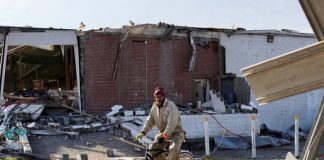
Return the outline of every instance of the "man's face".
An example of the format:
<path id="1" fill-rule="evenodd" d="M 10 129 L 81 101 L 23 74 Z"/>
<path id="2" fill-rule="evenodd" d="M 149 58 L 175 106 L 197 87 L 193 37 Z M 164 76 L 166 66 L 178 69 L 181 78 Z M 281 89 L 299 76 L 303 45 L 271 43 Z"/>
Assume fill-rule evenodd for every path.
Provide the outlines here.
<path id="1" fill-rule="evenodd" d="M 160 95 L 155 95 L 154 98 L 157 104 L 159 105 L 163 105 L 163 100 L 164 102 L 165 97 Z"/>

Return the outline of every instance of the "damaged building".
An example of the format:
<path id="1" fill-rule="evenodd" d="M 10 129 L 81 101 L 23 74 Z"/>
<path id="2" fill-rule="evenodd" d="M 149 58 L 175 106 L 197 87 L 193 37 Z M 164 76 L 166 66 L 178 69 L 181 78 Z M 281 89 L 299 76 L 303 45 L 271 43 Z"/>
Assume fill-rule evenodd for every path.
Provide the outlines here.
<path id="1" fill-rule="evenodd" d="M 162 25 L 151 25 L 135 26 L 130 29 L 126 27 L 126 34 L 123 29 L 111 29 L 107 28 L 99 31 L 90 31 L 81 36 L 81 54 L 84 60 L 84 85 L 86 101 L 86 110 L 91 113 L 98 113 L 109 110 L 112 105 L 117 104 L 123 105 L 126 108 L 135 108 L 143 104 L 151 104 L 152 100 L 152 90 L 157 86 L 163 86 L 169 98 L 174 100 L 177 104 L 185 106 L 189 103 L 195 106 L 197 100 L 205 102 L 207 98 L 206 92 L 210 90 L 220 91 L 222 87 L 221 75 L 225 75 L 224 67 L 225 63 L 222 48 L 217 37 L 212 37 L 208 38 L 196 35 L 198 32 L 194 28 L 178 27 L 160 24 Z M 208 29 L 206 29 L 204 34 L 208 33 Z M 98 88 L 98 90 L 92 90 L 92 88 Z"/>
<path id="2" fill-rule="evenodd" d="M 250 135 L 250 115 L 256 115 L 258 131 L 261 124 L 265 124 L 271 129 L 279 131 L 285 131 L 294 124 L 294 116 L 299 115 L 301 119 L 301 128 L 307 132 L 310 128 L 323 95 L 323 90 L 317 90 L 287 98 L 261 106 L 255 100 L 254 95 L 240 70 L 245 67 L 267 59 L 316 42 L 314 34 L 300 33 L 289 30 L 246 30 L 242 28 L 232 29 L 203 28 L 176 26 L 163 23 L 126 26 L 119 29 L 105 28 L 80 32 L 74 30 L 15 27 L 1 27 L 0 31 L 1 67 L 1 97 L 17 96 L 22 97 L 40 97 L 49 95 L 58 101 L 58 104 L 48 103 L 43 107 L 57 107 L 57 105 L 64 105 L 91 114 L 101 114 L 109 112 L 113 106 L 118 105 L 134 114 L 133 110 L 148 110 L 153 100 L 152 93 L 155 86 L 164 86 L 167 97 L 175 102 L 183 113 L 184 127 L 189 138 L 200 138 L 204 137 L 202 122 L 203 116 L 201 111 L 205 111 L 215 116 L 229 130 L 240 135 Z M 210 136 L 221 135 L 223 128 L 210 117 Z M 141 120 L 146 119 L 143 115 Z"/>
<path id="3" fill-rule="evenodd" d="M 2 68 L 2 90 L 8 93 L 21 91 L 23 88 L 60 89 L 69 93 L 75 93 L 77 109 L 96 114 L 109 111 L 112 106 L 116 104 L 122 105 L 126 109 L 131 109 L 148 106 L 152 103 L 152 90 L 157 86 L 163 86 L 169 98 L 181 107 L 187 108 L 204 107 L 219 112 L 239 112 L 241 106 L 251 106 L 258 109 L 258 115 L 262 118 L 261 122 L 282 131 L 287 128 L 293 123 L 288 120 L 296 114 L 300 115 L 302 120 L 301 128 L 309 129 L 321 98 L 317 93 L 321 90 L 303 94 L 281 100 L 259 107 L 255 101 L 248 85 L 242 75 L 241 68 L 307 45 L 314 43 L 316 40 L 313 34 L 300 33 L 288 30 L 265 30 L 249 31 L 239 28 L 235 30 L 228 29 L 183 27 L 160 23 L 157 25 L 151 24 L 128 26 L 118 29 L 105 28 L 97 30 L 92 30 L 83 32 L 77 36 L 76 32 L 72 30 L 45 29 L 10 27 L 2 27 L 1 33 L 1 46 L 2 52 L 8 52 L 2 59 L 2 64 L 6 66 Z M 224 106 L 214 107 L 211 102 L 211 96 L 216 96 Z"/>
<path id="4" fill-rule="evenodd" d="M 313 91 L 260 106 L 255 102 L 255 98 L 248 85 L 242 75 L 241 68 L 316 42 L 314 34 L 301 33 L 284 29 L 280 31 L 276 30 L 256 30 L 248 31 L 240 28 L 235 30 L 227 29 L 181 27 L 161 23 L 157 25 L 148 25 L 126 26 L 121 29 L 106 28 L 99 30 L 87 31 L 80 38 L 80 54 L 82 58 L 84 81 L 83 85 L 85 100 L 86 111 L 92 113 L 99 113 L 108 110 L 113 104 L 119 104 L 128 109 L 136 108 L 152 102 L 152 91 L 155 86 L 165 86 L 168 97 L 181 106 L 188 107 L 197 107 L 197 101 L 206 107 L 211 106 L 208 102 L 211 96 L 209 90 L 213 90 L 225 105 L 226 108 L 216 106 L 215 110 L 219 112 L 239 112 L 240 106 L 252 106 L 257 108 L 261 123 L 266 123 L 269 127 L 282 131 L 293 125 L 293 118 L 295 114 L 301 116 L 301 128 L 309 130 L 320 103 L 322 90 Z"/>
<path id="5" fill-rule="evenodd" d="M 66 98 L 62 101 L 68 105 L 72 105 L 68 103 L 78 104 L 80 100 L 78 97 L 80 97 L 79 70 L 79 59 L 77 36 L 75 30 L 51 29 L 15 27 L 1 27 L 0 30 L 1 36 L 0 38 L 2 55 L 1 58 L 1 74 L 1 97 L 15 96 L 28 97 L 38 97 L 41 99 L 45 99 L 47 94 L 57 95 L 57 90 L 63 92 Z"/>

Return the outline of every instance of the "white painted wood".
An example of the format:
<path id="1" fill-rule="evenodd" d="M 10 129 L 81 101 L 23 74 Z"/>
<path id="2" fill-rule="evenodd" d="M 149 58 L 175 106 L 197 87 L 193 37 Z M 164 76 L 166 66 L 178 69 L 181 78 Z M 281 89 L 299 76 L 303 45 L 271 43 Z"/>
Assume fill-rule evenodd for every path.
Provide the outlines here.
<path id="1" fill-rule="evenodd" d="M 295 151 L 294 153 L 295 157 L 299 157 L 299 116 L 297 115 L 296 114 L 294 118 L 295 122 L 295 133 L 294 137 L 295 147 Z"/>
<path id="2" fill-rule="evenodd" d="M 251 146 L 252 152 L 252 159 L 255 159 L 256 157 L 256 124 L 255 120 L 256 122 L 256 117 L 255 115 L 251 115 L 251 138 L 252 148 Z"/>
<path id="3" fill-rule="evenodd" d="M 204 117 L 203 122 L 204 122 L 204 126 L 205 140 L 205 153 L 208 157 L 210 155 L 210 151 L 209 138 L 209 130 L 208 121 L 208 117 Z"/>

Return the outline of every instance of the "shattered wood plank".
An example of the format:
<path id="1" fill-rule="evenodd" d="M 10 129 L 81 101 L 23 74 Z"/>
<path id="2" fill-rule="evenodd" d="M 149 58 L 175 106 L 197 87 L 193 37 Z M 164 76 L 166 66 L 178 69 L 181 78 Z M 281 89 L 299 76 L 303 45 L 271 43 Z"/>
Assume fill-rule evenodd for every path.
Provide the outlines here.
<path id="1" fill-rule="evenodd" d="M 35 130 L 30 130 L 30 134 L 37 135 L 45 135 L 49 136 L 56 135 L 65 135 L 74 136 L 79 134 L 79 132 L 70 132 L 66 131 L 52 130 L 39 130 L 33 129 Z"/>
<path id="2" fill-rule="evenodd" d="M 61 103 L 59 103 L 62 107 L 70 109 L 76 112 L 89 117 L 97 120 L 104 123 L 104 121 L 91 115 L 78 110 L 73 108 Z"/>
<path id="3" fill-rule="evenodd" d="M 119 141 L 130 145 L 134 147 L 141 148 L 139 149 L 144 149 L 145 151 L 145 147 L 132 142 L 126 140 L 121 138 L 115 137 L 113 138 Z"/>
<path id="4" fill-rule="evenodd" d="M 324 138 L 324 98 L 323 96 L 321 104 L 319 108 L 318 113 L 314 121 L 310 131 L 308 135 L 308 138 L 305 144 L 305 146 L 300 159 L 303 160 L 316 159 L 320 157 L 316 157 L 318 154 L 321 148 L 323 148 Z"/>
<path id="5" fill-rule="evenodd" d="M 316 43 L 294 51 L 285 54 L 257 64 L 248 67 L 241 70 L 256 96 L 257 101 L 261 104 L 263 104 L 279 99 L 298 94 L 324 87 L 324 65 L 323 61 L 324 57 L 324 41 Z"/>
<path id="6" fill-rule="evenodd" d="M 36 100 L 38 98 L 32 97 L 24 97 L 9 95 L 8 93 L 4 92 L 3 93 L 4 98 L 12 99 L 21 100 L 26 100 L 23 102 L 27 102 L 25 103 Z"/>

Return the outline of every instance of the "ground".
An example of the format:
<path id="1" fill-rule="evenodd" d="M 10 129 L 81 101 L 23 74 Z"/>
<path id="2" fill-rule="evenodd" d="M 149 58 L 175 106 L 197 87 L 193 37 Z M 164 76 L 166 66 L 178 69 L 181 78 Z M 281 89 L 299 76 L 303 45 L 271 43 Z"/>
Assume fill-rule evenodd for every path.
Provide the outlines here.
<path id="1" fill-rule="evenodd" d="M 56 159 L 63 154 L 68 154 L 71 159 L 75 159 L 78 154 L 87 154 L 90 160 L 107 160 L 112 159 L 119 160 L 142 159 L 133 157 L 143 157 L 145 151 L 138 151 L 132 146 L 119 141 L 113 138 L 116 137 L 120 137 L 122 136 L 110 131 L 101 131 L 99 132 L 95 132 L 81 133 L 78 139 L 72 139 L 67 136 L 63 135 L 55 136 L 29 136 L 29 140 L 34 154 L 38 154 Z M 289 153 L 294 151 L 294 145 L 286 145 L 288 146 L 276 147 L 270 147 L 257 149 L 257 159 L 269 159 L 273 160 L 278 159 L 284 159 L 288 151 Z M 251 149 L 245 150 L 219 150 L 215 152 L 211 155 L 213 159 L 251 159 Z M 120 156 L 115 158 L 107 156 L 107 149 L 115 149 L 119 152 Z M 196 158 L 201 158 L 204 154 L 204 150 L 199 150 L 191 149 L 190 151 L 194 154 Z M 191 148 L 193 146 L 188 146 Z"/>

